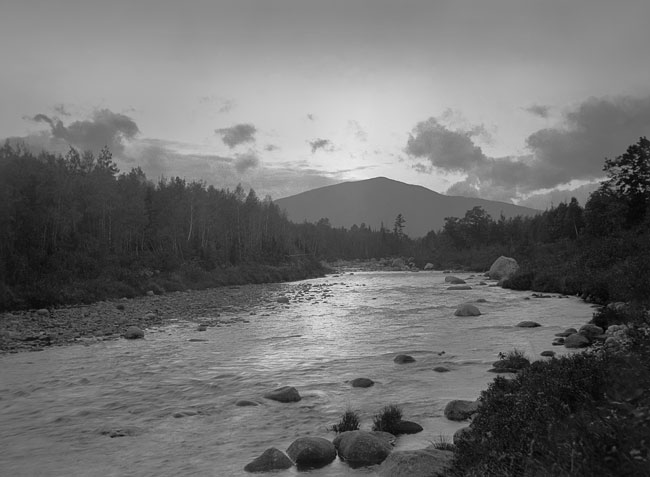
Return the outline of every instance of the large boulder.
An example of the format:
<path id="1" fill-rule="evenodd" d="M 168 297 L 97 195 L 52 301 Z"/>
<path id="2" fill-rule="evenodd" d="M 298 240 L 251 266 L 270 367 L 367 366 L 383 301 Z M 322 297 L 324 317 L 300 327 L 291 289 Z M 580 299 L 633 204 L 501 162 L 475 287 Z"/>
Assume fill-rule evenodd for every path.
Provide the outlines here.
<path id="1" fill-rule="evenodd" d="M 383 436 L 384 433 L 372 432 L 357 430 L 342 433 L 334 439 L 333 443 L 337 450 L 340 458 L 353 466 L 361 466 L 379 464 L 392 452 L 392 445 L 388 438 Z"/>
<path id="2" fill-rule="evenodd" d="M 415 422 L 401 420 L 403 421 L 398 421 L 395 425 L 393 429 L 395 435 L 408 434 L 415 434 L 423 431 L 423 427 Z"/>
<path id="3" fill-rule="evenodd" d="M 482 315 L 480 311 L 476 306 L 469 304 L 461 304 L 457 309 L 454 314 L 456 316 L 462 316 L 460 317 L 469 316 L 477 316 Z"/>
<path id="4" fill-rule="evenodd" d="M 580 334 L 576 333 L 565 338 L 563 343 L 566 348 L 580 348 L 584 347 L 589 346 L 590 340 L 586 337 Z"/>
<path id="5" fill-rule="evenodd" d="M 264 398 L 284 403 L 301 401 L 301 397 L 295 387 L 285 386 L 269 392 L 264 395 Z"/>
<path id="6" fill-rule="evenodd" d="M 378 476 L 383 477 L 441 477 L 447 475 L 450 468 L 453 457 L 453 451 L 440 450 L 430 447 L 422 450 L 417 450 L 395 451 L 381 464 L 377 471 Z"/>
<path id="7" fill-rule="evenodd" d="M 335 446 L 328 439 L 317 437 L 303 437 L 295 440 L 286 451 L 289 457 L 300 467 L 321 467 L 330 463 L 335 459 L 337 454 Z"/>
<path id="8" fill-rule="evenodd" d="M 447 419 L 457 421 L 462 421 L 468 419 L 479 410 L 479 401 L 457 400 L 451 400 L 446 406 L 444 410 L 444 414 Z"/>
<path id="9" fill-rule="evenodd" d="M 276 448 L 269 448 L 261 455 L 245 466 L 244 470 L 248 472 L 268 472 L 276 470 L 281 470 L 290 468 L 294 465 L 291 459 L 281 451 Z"/>
<path id="10" fill-rule="evenodd" d="M 492 279 L 499 280 L 507 279 L 514 275 L 518 270 L 519 266 L 516 260 L 510 257 L 500 256 L 491 266 L 488 272 L 488 276 Z"/>

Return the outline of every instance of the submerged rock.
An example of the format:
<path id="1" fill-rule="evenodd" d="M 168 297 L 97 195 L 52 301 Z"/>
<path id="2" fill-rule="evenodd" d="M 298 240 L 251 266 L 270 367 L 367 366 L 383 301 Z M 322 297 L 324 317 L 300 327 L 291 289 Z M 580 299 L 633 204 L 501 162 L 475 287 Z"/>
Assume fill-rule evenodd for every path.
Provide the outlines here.
<path id="1" fill-rule="evenodd" d="M 456 316 L 477 316 L 482 315 L 480 311 L 476 306 L 469 304 L 461 304 L 456 310 L 454 314 Z"/>
<path id="2" fill-rule="evenodd" d="M 565 338 L 563 343 L 566 348 L 579 348 L 588 346 L 590 344 L 590 340 L 586 337 L 580 334 L 576 333 L 569 336 Z"/>
<path id="3" fill-rule="evenodd" d="M 460 421 L 468 419 L 478 411 L 479 403 L 478 401 L 459 400 L 451 400 L 446 406 L 444 410 L 444 414 L 447 419 L 456 421 Z"/>
<path id="4" fill-rule="evenodd" d="M 294 465 L 290 458 L 281 451 L 276 448 L 269 448 L 261 455 L 245 466 L 244 470 L 248 472 L 267 472 L 275 470 L 282 470 L 290 468 Z"/>
<path id="5" fill-rule="evenodd" d="M 296 402 L 302 400 L 300 395 L 295 387 L 288 386 L 284 386 L 264 394 L 264 398 L 281 402 L 285 403 L 292 402 Z"/>
<path id="6" fill-rule="evenodd" d="M 344 432 L 334 439 L 333 444 L 337 450 L 340 458 L 353 466 L 361 466 L 379 464 L 385 460 L 392 450 L 392 445 L 389 440 L 380 433 L 356 430 Z"/>
<path id="7" fill-rule="evenodd" d="M 425 449 L 419 450 L 395 451 L 381 464 L 377 471 L 378 476 L 383 477 L 433 477 L 445 475 L 451 466 L 453 455 L 453 451 L 445 451 L 430 447 Z"/>
<path id="8" fill-rule="evenodd" d="M 354 387 L 367 388 L 373 386 L 375 382 L 368 378 L 357 378 L 355 379 L 354 379 L 350 382 L 353 388 Z"/>
<path id="9" fill-rule="evenodd" d="M 298 466 L 305 467 L 321 467 L 330 463 L 335 459 L 337 454 L 335 446 L 328 439 L 317 437 L 303 437 L 297 439 L 291 444 L 287 450 L 288 455 Z"/>
<path id="10" fill-rule="evenodd" d="M 394 427 L 394 435 L 409 434 L 415 434 L 423 431 L 423 427 L 415 422 L 402 420 L 398 422 Z"/>
<path id="11" fill-rule="evenodd" d="M 434 371 L 439 373 L 443 373 L 451 371 L 450 370 L 449 368 L 442 366 L 438 366 L 432 369 L 434 370 Z"/>
<path id="12" fill-rule="evenodd" d="M 417 361 L 412 356 L 404 354 L 399 354 L 393 360 L 395 363 L 402 364 L 414 362 Z"/>
<path id="13" fill-rule="evenodd" d="M 522 321 L 517 324 L 516 327 L 531 328 L 535 327 L 539 327 L 542 326 L 538 323 L 533 321 Z"/>
<path id="14" fill-rule="evenodd" d="M 470 290 L 472 289 L 471 286 L 467 285 L 453 285 L 449 287 L 448 286 L 447 290 L 453 290 L 451 291 L 458 290 Z"/>
<path id="15" fill-rule="evenodd" d="M 445 283 L 449 283 L 453 285 L 462 284 L 466 284 L 466 283 L 463 279 L 457 278 L 459 277 L 449 275 L 445 277 Z"/>

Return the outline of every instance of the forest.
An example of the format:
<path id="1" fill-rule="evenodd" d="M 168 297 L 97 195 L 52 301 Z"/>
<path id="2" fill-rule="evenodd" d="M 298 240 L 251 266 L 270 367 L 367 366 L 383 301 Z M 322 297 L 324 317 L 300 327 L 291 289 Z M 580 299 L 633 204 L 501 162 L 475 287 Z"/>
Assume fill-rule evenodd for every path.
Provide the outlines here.
<path id="1" fill-rule="evenodd" d="M 643 136 L 622 155 L 604 162 L 605 179 L 582 207 L 575 198 L 531 217 L 493 218 L 478 206 L 466 212 L 464 217 L 448 217 L 442 230 L 429 232 L 425 237 L 413 239 L 402 232 L 408 218 L 399 214 L 393 223 L 375 230 L 362 223 L 349 228 L 333 227 L 325 217 L 315 223 L 291 223 L 270 197 L 259 199 L 254 190 L 245 191 L 240 185 L 231 191 L 176 177 L 153 182 L 138 168 L 120 173 L 109 150 L 79 152 L 72 147 L 65 155 L 43 152 L 36 156 L 21 145 L 6 143 L 0 149 L 0 309 L 13 309 L 89 302 L 114 297 L 130 297 L 149 292 L 162 293 L 193 288 L 299 279 L 324 273 L 321 261 L 409 256 L 421 267 L 430 262 L 438 269 L 487 270 L 497 256 L 514 256 L 523 267 L 505 286 L 514 288 L 579 295 L 601 304 L 611 301 L 648 301 L 650 290 L 650 142 Z"/>

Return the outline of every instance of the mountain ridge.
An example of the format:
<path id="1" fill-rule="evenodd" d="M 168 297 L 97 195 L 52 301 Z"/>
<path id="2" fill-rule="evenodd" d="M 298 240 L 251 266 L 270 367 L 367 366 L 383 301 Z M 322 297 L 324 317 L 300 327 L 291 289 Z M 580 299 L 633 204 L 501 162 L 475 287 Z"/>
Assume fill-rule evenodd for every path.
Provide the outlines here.
<path id="1" fill-rule="evenodd" d="M 444 225 L 444 217 L 464 217 L 466 211 L 480 205 L 494 218 L 498 218 L 502 213 L 507 218 L 519 215 L 536 215 L 538 210 L 498 201 L 460 196 L 446 196 L 422 186 L 409 184 L 384 177 L 378 177 L 359 181 L 352 181 L 321 187 L 273 201 L 287 213 L 288 218 L 294 222 L 316 222 L 322 218 L 327 218 L 332 226 L 349 228 L 364 223 L 369 227 L 377 229 L 383 224 L 386 228 L 391 229 L 397 215 L 401 213 L 406 221 L 405 233 L 413 238 L 422 237 L 432 230 L 440 230 Z"/>

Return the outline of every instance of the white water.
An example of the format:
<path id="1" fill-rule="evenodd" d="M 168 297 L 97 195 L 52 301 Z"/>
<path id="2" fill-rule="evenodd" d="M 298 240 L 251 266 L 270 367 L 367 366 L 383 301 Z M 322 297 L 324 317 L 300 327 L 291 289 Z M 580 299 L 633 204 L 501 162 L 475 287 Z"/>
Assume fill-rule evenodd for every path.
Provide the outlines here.
<path id="1" fill-rule="evenodd" d="M 243 467 L 270 446 L 285 450 L 295 438 L 309 435 L 334 438 L 327 430 L 348 407 L 362 413 L 362 428 L 370 429 L 373 414 L 387 404 L 396 403 L 402 406 L 405 418 L 422 424 L 423 433 L 398 438 L 397 449 L 421 448 L 467 424 L 447 421 L 442 415 L 445 404 L 451 399 L 475 399 L 495 375 L 487 372 L 499 353 L 518 348 L 536 359 L 543 350 L 565 351 L 550 345 L 555 333 L 584 324 L 591 316 L 591 307 L 575 298 L 524 299 L 531 294 L 478 285 L 479 277 L 467 279 L 473 291 L 449 291 L 440 272 L 365 272 L 281 285 L 293 300 L 288 306 L 276 304 L 278 285 L 257 290 L 268 297 L 244 316 L 249 322 L 197 332 L 195 324 L 181 321 L 148 333 L 145 341 L 111 341 L 89 346 L 70 346 L 0 357 L 0 476 L 246 476 Z M 263 393 L 284 385 L 296 386 L 303 398 L 299 403 L 283 404 L 263 399 Z M 306 473 L 313 476 L 374 475 L 373 469 L 351 469 L 337 460 L 332 465 Z M 463 318 L 452 315 L 459 303 L 484 298 L 487 303 L 476 303 L 483 315 Z M 347 381 L 358 377 L 372 378 L 377 384 L 369 389 L 351 388 Z M 392 358 L 401 352 L 414 356 L 416 363 L 397 365 Z M 544 326 L 534 329 L 513 327 L 521 320 L 535 320 Z M 259 407 L 236 407 L 237 399 L 255 400 Z M 134 435 L 112 438 L 105 432 L 120 429 Z M 432 369 L 441 364 L 452 371 L 439 374 Z M 298 475 L 296 468 L 272 475 Z M 197 337 L 207 342 L 188 342 Z"/>

